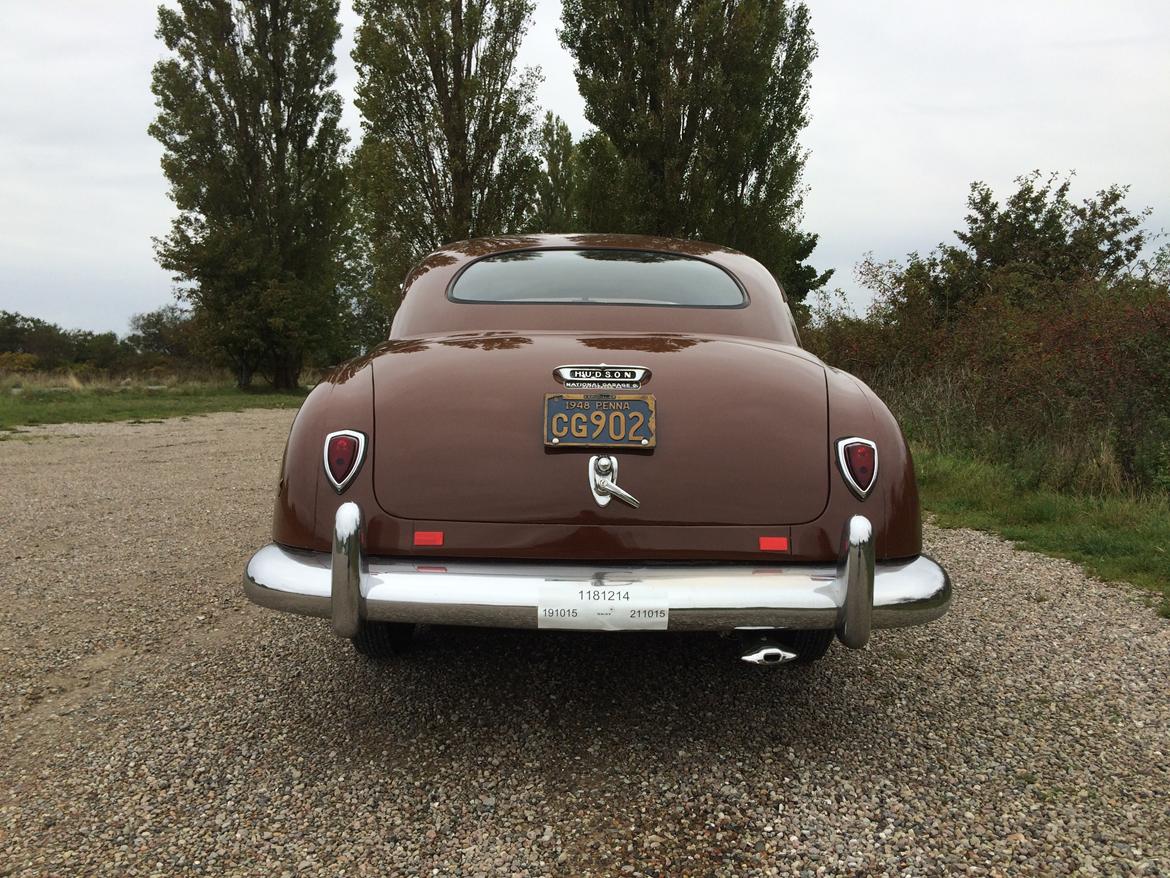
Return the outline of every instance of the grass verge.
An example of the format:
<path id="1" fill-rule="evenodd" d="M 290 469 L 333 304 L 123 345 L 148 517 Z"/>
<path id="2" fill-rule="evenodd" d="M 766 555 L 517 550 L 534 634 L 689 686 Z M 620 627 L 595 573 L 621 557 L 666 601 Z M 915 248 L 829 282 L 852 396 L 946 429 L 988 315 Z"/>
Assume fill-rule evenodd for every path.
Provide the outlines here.
<path id="1" fill-rule="evenodd" d="M 1101 497 L 1062 494 L 1030 486 L 1025 475 L 1008 467 L 963 456 L 941 453 L 919 446 L 913 450 L 924 507 L 935 514 L 937 523 L 945 527 L 965 527 L 999 533 L 1023 548 L 1074 561 L 1102 580 L 1127 581 L 1162 594 L 1162 614 L 1170 618 L 1170 498 L 1116 495 Z"/>
<path id="2" fill-rule="evenodd" d="M 61 423 L 101 422 L 146 420 L 223 411 L 233 411 L 251 408 L 295 408 L 303 401 L 304 393 L 281 393 L 257 391 L 242 391 L 232 386 L 208 384 L 180 384 L 156 387 L 136 386 L 24 387 L 0 392 L 0 430 L 10 430 L 17 427 Z"/>

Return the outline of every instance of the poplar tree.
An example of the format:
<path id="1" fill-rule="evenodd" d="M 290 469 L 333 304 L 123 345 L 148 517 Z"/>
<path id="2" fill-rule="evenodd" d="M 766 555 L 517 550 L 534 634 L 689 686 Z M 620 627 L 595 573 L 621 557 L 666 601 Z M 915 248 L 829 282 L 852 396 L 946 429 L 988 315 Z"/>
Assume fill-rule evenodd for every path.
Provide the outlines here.
<path id="1" fill-rule="evenodd" d="M 563 120 L 548 111 L 539 132 L 540 156 L 544 166 L 537 182 L 537 212 L 531 224 L 534 230 L 542 232 L 570 232 L 576 229 L 575 207 L 578 169 L 572 135 Z"/>
<path id="2" fill-rule="evenodd" d="M 168 235 L 155 241 L 157 258 L 183 284 L 178 293 L 191 304 L 199 326 L 234 369 L 240 386 L 249 385 L 255 372 L 266 375 L 276 388 L 294 388 L 307 358 L 327 357 L 341 312 L 336 291 L 337 258 L 346 214 L 341 154 L 347 139 L 340 125 L 341 100 L 334 88 L 334 46 L 340 33 L 337 0 L 178 0 L 176 7 L 159 7 L 157 34 L 171 54 L 154 66 L 152 84 L 159 115 L 148 131 L 164 145 L 162 164 L 178 214 Z"/>
<path id="3" fill-rule="evenodd" d="M 401 281 L 412 263 L 429 251 L 456 240 L 528 230 L 534 218 L 540 169 L 537 142 L 535 88 L 540 76 L 536 69 L 515 70 L 516 54 L 533 13 L 530 0 L 357 0 L 354 6 L 361 19 L 353 56 L 358 70 L 357 105 L 361 113 L 363 138 L 355 159 L 361 221 L 370 247 L 375 292 L 396 306 Z"/>
<path id="4" fill-rule="evenodd" d="M 577 83 L 586 104 L 585 115 L 605 141 L 591 143 L 591 151 L 604 160 L 612 147 L 618 162 L 583 163 L 583 192 L 607 193 L 618 201 L 604 206 L 581 201 L 579 212 L 611 223 L 615 215 L 624 219 L 624 231 L 704 239 L 738 248 L 761 260 L 783 284 L 790 298 L 798 301 L 829 278 L 806 264 L 818 238 L 799 229 L 804 191 L 801 180 L 806 154 L 797 140 L 808 121 L 810 66 L 817 52 L 806 4 L 781 0 L 648 0 L 632 4 L 622 0 L 564 0 L 561 39 L 575 59 Z"/>

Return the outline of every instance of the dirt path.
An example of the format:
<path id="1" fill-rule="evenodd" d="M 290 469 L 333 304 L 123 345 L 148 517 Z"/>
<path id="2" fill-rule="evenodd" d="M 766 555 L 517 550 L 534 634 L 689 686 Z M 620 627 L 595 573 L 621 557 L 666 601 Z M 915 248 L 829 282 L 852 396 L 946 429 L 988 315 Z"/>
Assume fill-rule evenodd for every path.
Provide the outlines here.
<path id="1" fill-rule="evenodd" d="M 878 633 L 866 652 L 836 649 L 814 669 L 761 671 L 734 661 L 729 643 L 713 637 L 618 637 L 436 629 L 411 657 L 381 667 L 362 663 L 318 621 L 279 616 L 246 604 L 238 583 L 247 553 L 267 539 L 273 486 L 291 412 L 257 411 L 140 425 L 60 426 L 0 443 L 0 875 L 346 875 L 1170 874 L 1170 629 L 1135 592 L 1089 580 L 1073 565 L 1014 550 L 1000 540 L 973 532 L 928 530 L 929 549 L 951 569 L 957 593 L 950 616 L 924 629 Z"/>

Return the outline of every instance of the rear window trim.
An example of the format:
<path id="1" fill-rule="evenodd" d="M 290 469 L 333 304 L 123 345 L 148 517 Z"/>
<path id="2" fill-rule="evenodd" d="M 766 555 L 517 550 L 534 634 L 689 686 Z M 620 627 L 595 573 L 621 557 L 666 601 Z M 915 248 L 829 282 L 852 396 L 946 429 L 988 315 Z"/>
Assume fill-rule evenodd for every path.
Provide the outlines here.
<path id="1" fill-rule="evenodd" d="M 651 308 L 726 311 L 736 311 L 748 308 L 752 301 L 748 290 L 736 275 L 724 266 L 712 260 L 700 256 L 650 248 L 589 246 L 558 246 L 554 247 L 523 247 L 498 251 L 474 258 L 459 268 L 452 277 L 446 288 L 446 299 L 453 304 L 536 307 L 560 307 L 570 305 L 579 307 L 640 308 Z M 518 253 L 560 251 L 578 252 L 596 250 L 618 253 L 645 253 L 675 256 L 683 260 L 692 260 L 705 263 L 720 270 L 732 281 L 743 297 L 741 303 L 734 305 L 697 305 L 632 302 L 627 303 L 607 302 L 492 301 L 460 298 L 455 295 L 455 288 L 464 273 L 479 262 L 501 256 Z"/>

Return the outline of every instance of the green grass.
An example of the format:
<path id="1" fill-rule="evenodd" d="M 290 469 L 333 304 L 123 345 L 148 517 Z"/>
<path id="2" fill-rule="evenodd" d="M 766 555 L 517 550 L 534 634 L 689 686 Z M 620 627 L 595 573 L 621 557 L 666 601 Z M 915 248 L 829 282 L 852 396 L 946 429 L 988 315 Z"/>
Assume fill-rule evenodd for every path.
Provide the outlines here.
<path id="1" fill-rule="evenodd" d="M 1130 582 L 1163 595 L 1162 614 L 1170 617 L 1170 497 L 1136 497 L 1120 495 L 1098 497 L 1063 494 L 1030 486 L 1025 475 L 1013 469 L 964 456 L 940 453 L 918 446 L 913 450 L 924 507 L 935 515 L 937 523 L 945 527 L 966 527 L 999 533 L 1023 548 L 1074 561 L 1102 580 Z"/>
<path id="2" fill-rule="evenodd" d="M 223 411 L 236 411 L 251 408 L 297 408 L 303 400 L 305 393 L 280 393 L 257 391 L 243 391 L 229 385 L 191 383 L 150 389 L 144 386 L 121 387 L 117 386 L 44 387 L 0 388 L 0 430 L 10 430 L 18 427 L 62 423 L 128 421 L 142 421 Z"/>

